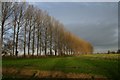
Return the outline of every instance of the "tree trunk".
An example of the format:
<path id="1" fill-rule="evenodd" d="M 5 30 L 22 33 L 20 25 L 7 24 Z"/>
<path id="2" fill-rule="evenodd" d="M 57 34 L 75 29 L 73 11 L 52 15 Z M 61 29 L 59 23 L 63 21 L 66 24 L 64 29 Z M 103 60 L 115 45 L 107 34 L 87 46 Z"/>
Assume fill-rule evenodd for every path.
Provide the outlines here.
<path id="1" fill-rule="evenodd" d="M 55 57 L 57 54 L 57 50 L 55 48 Z"/>
<path id="2" fill-rule="evenodd" d="M 16 22 L 14 22 L 14 30 L 13 41 L 13 55 L 16 55 L 14 54 L 15 44 L 15 40 L 16 28 Z"/>
<path id="3" fill-rule="evenodd" d="M 47 55 L 47 43 L 45 39 L 45 55 Z"/>
<path id="4" fill-rule="evenodd" d="M 39 42 L 40 46 L 40 54 L 41 56 L 41 52 L 42 48 L 41 50 L 42 44 L 41 35 L 41 31 L 40 33 L 40 44 Z"/>
<path id="5" fill-rule="evenodd" d="M 2 53 L 3 43 L 3 34 L 4 26 L 4 22 L 2 22 L 1 30 L 1 34 L 0 38 L 1 36 L 0 45 L 0 52 L 1 50 L 0 55 L 0 57 Z"/>
<path id="6" fill-rule="evenodd" d="M 26 54 L 26 26 L 28 25 L 25 25 L 25 29 L 24 36 L 24 58 Z"/>
<path id="7" fill-rule="evenodd" d="M 30 55 L 30 42 L 31 30 L 31 24 L 30 26 L 29 34 L 28 45 L 28 55 Z"/>
<path id="8" fill-rule="evenodd" d="M 37 55 L 38 57 L 39 47 L 39 37 L 40 37 L 39 33 L 39 29 L 38 27 L 37 34 Z"/>
<path id="9" fill-rule="evenodd" d="M 35 32 L 35 24 L 33 27 L 33 38 L 32 49 L 32 54 L 34 57 L 34 44 Z"/>
<path id="10" fill-rule="evenodd" d="M 52 55 L 52 35 L 51 33 L 50 44 L 50 55 Z"/>
<path id="11" fill-rule="evenodd" d="M 1 29 L 1 45 L 0 43 L 1 47 L 1 52 L 3 48 L 3 37 L 4 29 L 4 25 L 5 21 L 3 19 Z"/>
<path id="12" fill-rule="evenodd" d="M 18 22 L 18 25 L 16 37 L 16 48 L 15 55 L 18 56 L 18 39 L 19 31 L 20 27 Z"/>
<path id="13" fill-rule="evenodd" d="M 46 27 L 45 34 L 45 55 L 47 55 L 47 29 Z"/>

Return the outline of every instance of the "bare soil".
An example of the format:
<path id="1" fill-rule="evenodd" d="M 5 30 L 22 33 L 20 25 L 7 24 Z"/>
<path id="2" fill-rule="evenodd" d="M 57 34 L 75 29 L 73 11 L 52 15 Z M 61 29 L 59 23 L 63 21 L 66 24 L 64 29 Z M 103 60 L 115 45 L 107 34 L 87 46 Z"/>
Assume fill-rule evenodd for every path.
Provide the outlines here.
<path id="1" fill-rule="evenodd" d="M 66 73 L 59 71 L 47 71 L 35 70 L 29 69 L 25 68 L 27 69 L 22 69 L 8 68 L 3 68 L 2 71 L 3 76 L 9 75 L 12 76 L 22 77 L 29 78 L 76 78 L 80 79 L 78 78 L 82 79 L 86 79 L 99 80 L 109 80 L 107 78 L 100 75 L 85 74 L 83 73 L 77 74 L 79 73 Z"/>

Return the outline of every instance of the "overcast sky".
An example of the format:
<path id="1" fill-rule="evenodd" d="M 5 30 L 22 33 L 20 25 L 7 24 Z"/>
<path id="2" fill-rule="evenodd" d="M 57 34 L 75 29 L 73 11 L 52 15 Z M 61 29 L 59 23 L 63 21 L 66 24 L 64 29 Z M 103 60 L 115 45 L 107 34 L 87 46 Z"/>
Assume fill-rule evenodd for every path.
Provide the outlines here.
<path id="1" fill-rule="evenodd" d="M 107 52 L 109 50 L 117 50 L 118 46 L 118 3 L 116 2 L 37 2 L 32 3 L 32 4 L 38 7 L 43 10 L 46 10 L 49 14 L 49 15 L 53 16 L 62 23 L 64 24 L 66 29 L 67 29 L 79 37 L 83 39 L 84 39 L 92 44 L 94 48 L 95 52 Z"/>

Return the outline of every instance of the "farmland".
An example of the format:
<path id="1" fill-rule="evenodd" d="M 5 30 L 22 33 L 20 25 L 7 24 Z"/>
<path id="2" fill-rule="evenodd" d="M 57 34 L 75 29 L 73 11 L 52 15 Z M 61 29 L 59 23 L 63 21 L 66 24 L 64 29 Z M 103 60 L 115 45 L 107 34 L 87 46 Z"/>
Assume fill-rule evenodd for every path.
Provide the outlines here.
<path id="1" fill-rule="evenodd" d="M 5 80 L 7 79 L 16 80 L 19 78 L 24 78 L 32 80 L 35 79 L 50 79 L 57 78 L 69 79 L 73 78 L 92 80 L 119 80 L 119 61 L 120 51 L 118 43 L 119 43 L 118 38 L 117 32 L 118 26 L 118 16 L 115 15 L 118 13 L 118 3 L 80 3 L 76 2 L 72 3 L 53 3 L 37 3 L 39 2 L 34 3 L 27 1 L 21 2 L 23 1 L 19 0 L 19 2 L 2 2 L 1 5 L 0 24 L 0 55 L 2 56 L 0 72 L 2 72 L 2 79 Z M 106 54 L 100 52 L 107 52 Z M 96 54 L 92 53 L 96 52 Z"/>
<path id="2" fill-rule="evenodd" d="M 3 72 L 3 79 L 10 78 L 26 77 L 39 78 L 46 78 L 44 77 L 51 78 L 103 78 L 108 79 L 117 80 L 119 75 L 118 74 L 118 63 L 119 57 L 118 59 L 119 54 L 91 54 L 87 55 L 71 56 L 64 56 L 58 57 L 54 56 L 48 57 L 30 58 L 3 58 L 2 62 Z M 38 74 L 39 72 L 39 76 Z M 28 73 L 25 73 L 26 72 Z"/>

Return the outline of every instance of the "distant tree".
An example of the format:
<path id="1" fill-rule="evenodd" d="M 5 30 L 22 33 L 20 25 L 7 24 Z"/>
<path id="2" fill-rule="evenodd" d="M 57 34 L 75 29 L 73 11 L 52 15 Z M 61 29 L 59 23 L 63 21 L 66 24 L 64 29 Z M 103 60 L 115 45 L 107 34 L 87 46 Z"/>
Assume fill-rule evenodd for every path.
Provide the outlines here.
<path id="1" fill-rule="evenodd" d="M 49 16 L 50 24 L 49 22 L 48 33 L 48 37 L 49 35 L 48 39 L 49 43 L 48 41 L 49 46 L 48 44 L 49 49 L 49 53 L 51 53 L 48 55 L 53 55 L 53 51 L 52 53 L 53 47 L 53 31 L 54 33 L 53 29 L 54 23 L 54 18 L 50 17 Z"/>
<path id="2" fill-rule="evenodd" d="M 58 54 L 57 55 L 58 52 L 58 26 L 59 28 L 58 24 L 59 26 L 59 21 L 58 21 L 54 19 L 53 34 L 53 49 L 56 57 Z"/>
<path id="3" fill-rule="evenodd" d="M 28 24 L 26 16 L 27 16 L 26 11 L 24 16 L 25 18 L 25 19 L 24 32 L 24 58 L 26 55 L 26 39 L 27 33 L 27 29 L 28 25 L 27 27 Z"/>
<path id="4" fill-rule="evenodd" d="M 16 37 L 16 43 L 15 47 L 16 47 L 15 55 L 18 56 L 18 43 L 19 37 L 20 29 L 23 25 L 24 21 L 23 23 L 24 13 L 25 15 L 24 11 L 25 13 L 24 8 L 25 3 L 24 5 L 24 3 L 20 3 L 18 6 L 18 13 L 17 24 Z"/>
<path id="5" fill-rule="evenodd" d="M 110 50 L 108 50 L 108 54 L 110 54 Z"/>
<path id="6" fill-rule="evenodd" d="M 118 49 L 117 53 L 119 53 L 120 55 L 120 49 Z"/>
<path id="7" fill-rule="evenodd" d="M 12 40 L 7 40 L 7 41 L 4 45 L 3 53 L 6 53 L 3 55 L 8 55 L 6 54 L 12 55 L 12 47 L 11 47 L 13 43 L 12 44 Z"/>
<path id="8" fill-rule="evenodd" d="M 16 30 L 16 25 L 17 27 L 16 23 L 17 25 L 18 12 L 17 7 L 18 9 L 17 3 L 15 3 L 13 9 L 13 31 L 14 29 L 13 38 L 13 46 L 12 44 L 13 48 L 13 54 L 14 56 L 15 43 Z"/>
<path id="9" fill-rule="evenodd" d="M 48 29 L 50 21 L 49 16 L 47 12 L 46 13 L 45 11 L 43 16 L 44 16 L 43 20 L 44 18 L 43 22 L 44 32 L 43 38 L 44 36 L 44 49 L 45 55 L 47 55 L 48 43 Z"/>
<path id="10" fill-rule="evenodd" d="M 2 4 L 1 9 L 0 19 L 1 21 L 1 36 L 0 45 L 2 50 L 3 44 L 3 37 L 5 30 L 6 32 L 5 28 L 9 23 L 10 21 L 7 22 L 7 21 L 12 14 L 13 10 L 12 12 L 13 7 L 13 3 L 9 2 L 2 2 L 1 6 Z M 7 23 L 7 24 L 6 25 L 6 23 Z"/>
<path id="11" fill-rule="evenodd" d="M 27 42 L 28 48 L 28 55 L 30 55 L 30 47 L 31 45 L 30 46 L 31 42 L 31 36 L 32 28 L 34 24 L 33 20 L 35 19 L 33 19 L 34 13 L 33 15 L 34 11 L 34 7 L 31 5 L 29 5 L 26 11 L 26 16 L 28 27 L 27 26 L 28 36 L 28 44 Z"/>
<path id="12" fill-rule="evenodd" d="M 37 40 L 36 38 L 37 46 L 37 57 L 39 54 L 38 55 L 39 51 L 41 56 L 41 49 L 42 45 L 41 47 L 42 39 L 41 41 L 42 35 L 42 21 L 43 23 L 42 19 L 43 17 L 42 12 L 39 8 L 36 12 L 36 30 L 37 28 L 36 32 L 36 36 Z"/>
<path id="13" fill-rule="evenodd" d="M 35 47 L 35 35 L 37 23 L 36 22 L 38 18 L 37 17 L 38 13 L 37 15 L 37 9 L 34 9 L 33 22 L 32 35 L 32 54 L 34 57 Z M 39 13 L 39 15 L 40 15 L 40 14 Z"/>
<path id="14" fill-rule="evenodd" d="M 37 49 L 37 56 L 41 55 L 53 55 L 53 50 L 55 56 L 59 55 L 63 56 L 64 55 L 68 55 L 87 54 L 91 54 L 93 51 L 93 46 L 88 42 L 80 38 L 79 38 L 70 32 L 65 29 L 63 24 L 61 23 L 53 17 L 48 14 L 47 12 L 37 8 L 32 5 L 26 5 L 26 3 L 19 3 L 15 2 L 17 3 L 3 3 L 2 7 L 1 24 L 2 25 L 1 30 L 1 44 L 3 44 L 3 33 L 6 31 L 11 30 L 9 35 L 5 33 L 5 37 L 7 37 L 11 35 L 13 35 L 12 40 L 12 49 L 13 55 L 19 56 L 18 55 L 18 51 L 24 49 L 24 56 L 26 56 L 26 52 L 28 52 L 28 54 L 29 56 L 31 52 L 34 56 Z M 5 23 L 11 23 L 8 21 L 12 21 L 12 24 L 10 24 L 6 27 Z M 8 40 L 6 39 L 4 42 L 5 42 Z M 28 51 L 26 51 L 26 47 L 27 49 Z M 12 27 L 12 28 L 10 27 L 11 25 Z M 12 17 L 10 17 L 11 16 L 12 14 Z M 43 54 L 41 53 L 44 52 Z M 9 20 L 9 16 L 10 18 Z"/>

